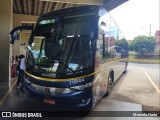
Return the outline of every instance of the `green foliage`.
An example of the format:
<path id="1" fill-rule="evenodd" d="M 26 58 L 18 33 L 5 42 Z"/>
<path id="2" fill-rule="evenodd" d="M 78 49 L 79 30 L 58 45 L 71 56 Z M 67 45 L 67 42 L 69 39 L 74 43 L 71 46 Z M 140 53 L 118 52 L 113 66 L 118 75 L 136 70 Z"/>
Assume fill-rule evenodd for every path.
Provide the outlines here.
<path id="1" fill-rule="evenodd" d="M 155 43 L 155 38 L 154 37 L 142 36 L 137 36 L 137 38 L 136 36 L 130 46 L 130 50 L 131 49 L 141 54 L 142 55 L 144 55 L 145 52 L 153 52 L 156 44 Z"/>
<path id="2" fill-rule="evenodd" d="M 131 41 L 129 44 L 129 50 L 131 51 L 135 50 L 133 48 L 133 45 Z"/>
<path id="3" fill-rule="evenodd" d="M 128 49 L 129 49 L 127 40 L 124 38 L 121 39 L 115 42 L 115 46 L 116 45 L 128 51 Z"/>

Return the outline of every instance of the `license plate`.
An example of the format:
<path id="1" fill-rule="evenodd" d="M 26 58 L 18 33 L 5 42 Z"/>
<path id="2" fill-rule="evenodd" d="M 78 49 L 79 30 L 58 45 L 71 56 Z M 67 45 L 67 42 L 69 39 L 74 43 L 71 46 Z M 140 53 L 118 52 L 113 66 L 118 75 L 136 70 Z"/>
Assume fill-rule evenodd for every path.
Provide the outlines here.
<path id="1" fill-rule="evenodd" d="M 49 104 L 55 105 L 55 100 L 44 98 L 44 103 Z"/>

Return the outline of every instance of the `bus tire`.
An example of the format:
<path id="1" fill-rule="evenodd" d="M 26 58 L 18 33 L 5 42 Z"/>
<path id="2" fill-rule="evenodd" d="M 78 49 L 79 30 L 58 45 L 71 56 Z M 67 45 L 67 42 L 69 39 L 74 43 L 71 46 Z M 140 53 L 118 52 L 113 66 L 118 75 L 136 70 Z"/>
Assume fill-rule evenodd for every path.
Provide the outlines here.
<path id="1" fill-rule="evenodd" d="M 114 74 L 112 70 L 109 74 L 108 79 L 107 87 L 107 91 L 105 95 L 105 97 L 109 95 L 111 91 L 113 84 L 114 79 L 113 81 L 114 78 L 113 75 Z"/>

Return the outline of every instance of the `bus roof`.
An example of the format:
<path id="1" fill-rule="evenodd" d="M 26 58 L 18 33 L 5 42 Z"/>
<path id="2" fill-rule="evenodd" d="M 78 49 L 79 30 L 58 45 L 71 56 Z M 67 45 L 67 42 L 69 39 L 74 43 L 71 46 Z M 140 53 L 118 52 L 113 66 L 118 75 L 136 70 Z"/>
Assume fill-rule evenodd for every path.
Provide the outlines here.
<path id="1" fill-rule="evenodd" d="M 88 12 L 95 12 L 101 8 L 105 9 L 101 6 L 97 5 L 85 5 L 87 6 L 82 6 L 67 8 L 63 9 L 49 12 L 49 13 L 44 14 L 40 16 L 40 19 L 46 18 L 54 16 L 65 16 L 74 14 L 75 15 L 77 13 L 83 13 L 87 11 Z"/>

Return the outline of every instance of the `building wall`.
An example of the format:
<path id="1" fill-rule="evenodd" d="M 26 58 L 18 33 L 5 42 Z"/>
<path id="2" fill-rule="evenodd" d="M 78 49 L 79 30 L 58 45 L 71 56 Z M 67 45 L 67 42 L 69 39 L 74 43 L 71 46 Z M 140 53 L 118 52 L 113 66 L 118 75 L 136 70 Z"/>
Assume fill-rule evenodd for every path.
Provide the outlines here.
<path id="1" fill-rule="evenodd" d="M 115 38 L 111 36 L 112 37 L 105 37 L 105 42 L 107 48 L 109 46 L 110 47 L 114 45 L 115 43 Z M 109 44 L 109 45 L 108 46 L 108 44 Z"/>
<path id="2" fill-rule="evenodd" d="M 154 49 L 155 53 L 160 54 L 160 30 L 157 30 L 155 34 L 156 43 L 155 50 Z"/>
<path id="3" fill-rule="evenodd" d="M 20 40 L 16 40 L 13 46 L 12 52 L 13 56 L 21 54 L 25 54 L 26 46 L 28 41 L 27 40 L 28 36 L 29 38 L 30 32 L 30 31 L 24 31 L 20 32 Z M 13 14 L 13 28 L 18 27 L 16 26 L 21 26 L 22 24 L 22 22 L 36 22 L 36 21 L 38 18 L 38 16 L 29 15 L 17 14 Z M 25 46 L 24 44 L 25 42 Z"/>
<path id="4" fill-rule="evenodd" d="M 9 37 L 10 30 L 12 29 L 12 24 L 13 26 L 12 21 L 13 20 L 12 17 L 13 17 L 12 14 L 12 9 L 13 11 L 12 4 L 12 0 L 0 0 L 0 81 L 3 81 L 8 82 L 10 78 L 9 75 L 10 77 L 10 70 L 9 68 L 11 59 L 9 55 L 11 46 L 9 42 L 10 38 Z"/>
<path id="5" fill-rule="evenodd" d="M 156 40 L 156 44 L 160 43 L 160 30 L 157 30 L 155 34 Z"/>

